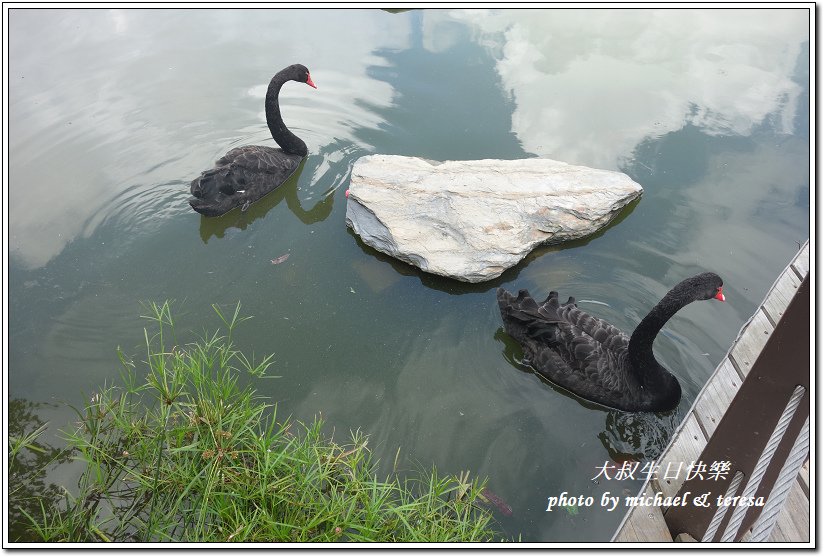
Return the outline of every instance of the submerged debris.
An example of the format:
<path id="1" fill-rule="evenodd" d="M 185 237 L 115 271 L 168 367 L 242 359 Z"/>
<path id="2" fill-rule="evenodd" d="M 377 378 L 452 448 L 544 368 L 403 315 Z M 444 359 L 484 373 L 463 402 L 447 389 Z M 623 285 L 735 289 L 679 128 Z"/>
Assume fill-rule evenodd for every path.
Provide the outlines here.
<path id="1" fill-rule="evenodd" d="M 493 505 L 505 516 L 511 516 L 513 512 L 512 508 L 502 499 L 487 488 L 485 488 L 480 492 L 481 499 Z"/>

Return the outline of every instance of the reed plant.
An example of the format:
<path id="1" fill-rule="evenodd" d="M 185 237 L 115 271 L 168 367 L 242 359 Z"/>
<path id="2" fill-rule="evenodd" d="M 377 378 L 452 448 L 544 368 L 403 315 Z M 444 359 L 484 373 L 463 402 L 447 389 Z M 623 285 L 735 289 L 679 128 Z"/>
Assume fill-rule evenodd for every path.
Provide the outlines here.
<path id="1" fill-rule="evenodd" d="M 39 513 L 27 512 L 33 534 L 44 542 L 468 542 L 493 540 L 491 513 L 480 505 L 484 483 L 465 474 L 442 476 L 434 469 L 404 477 L 396 471 L 379 480 L 366 435 L 354 431 L 349 442 L 340 445 L 324 432 L 320 418 L 308 423 L 278 418 L 275 406 L 267 403 L 243 377 L 265 378 L 273 360 L 270 355 L 255 364 L 234 346 L 233 333 L 242 320 L 239 304 L 230 315 L 213 306 L 224 327 L 183 346 L 178 344 L 169 302 L 147 305 L 151 327 L 144 330 L 145 360 L 136 363 L 117 350 L 123 365 L 122 380 L 95 393 L 84 408 L 75 409 L 79 421 L 65 435 L 74 457 L 86 465 L 74 494 L 65 493 L 62 505 L 41 505 Z"/>

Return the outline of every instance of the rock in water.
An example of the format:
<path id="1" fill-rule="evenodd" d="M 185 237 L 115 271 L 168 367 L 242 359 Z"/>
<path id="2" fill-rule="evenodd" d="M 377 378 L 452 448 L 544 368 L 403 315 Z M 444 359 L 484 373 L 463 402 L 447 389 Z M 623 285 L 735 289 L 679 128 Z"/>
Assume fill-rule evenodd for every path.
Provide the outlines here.
<path id="1" fill-rule="evenodd" d="M 356 160 L 352 170 L 345 221 L 369 246 L 432 273 L 468 282 L 480 282 L 498 277 L 508 268 L 516 264 L 538 245 L 573 240 L 590 235 L 607 224 L 629 203 L 641 195 L 642 187 L 623 173 L 589 168 L 546 159 L 453 161 L 437 162 L 411 157 L 387 155 L 369 155 Z"/>

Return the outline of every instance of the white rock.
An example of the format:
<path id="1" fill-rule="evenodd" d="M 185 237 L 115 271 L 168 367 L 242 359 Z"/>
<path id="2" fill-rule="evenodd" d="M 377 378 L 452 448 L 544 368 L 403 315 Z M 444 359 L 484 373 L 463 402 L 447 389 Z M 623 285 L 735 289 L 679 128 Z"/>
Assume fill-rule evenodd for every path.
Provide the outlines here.
<path id="1" fill-rule="evenodd" d="M 497 277 L 524 258 L 532 249 L 541 244 L 562 242 L 588 236 L 604 226 L 643 191 L 641 186 L 622 173 L 572 165 L 548 159 L 490 160 L 436 162 L 412 157 L 385 155 L 372 155 L 357 159 L 352 170 L 345 221 L 369 246 L 432 273 L 468 282 L 480 282 Z"/>

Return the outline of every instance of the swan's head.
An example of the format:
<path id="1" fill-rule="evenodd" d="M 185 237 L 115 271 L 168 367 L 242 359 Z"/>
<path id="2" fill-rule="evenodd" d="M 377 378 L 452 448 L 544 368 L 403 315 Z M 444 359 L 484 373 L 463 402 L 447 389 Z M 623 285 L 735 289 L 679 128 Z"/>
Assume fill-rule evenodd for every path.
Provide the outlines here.
<path id="1" fill-rule="evenodd" d="M 699 300 L 716 299 L 720 301 L 725 301 L 725 297 L 723 293 L 723 281 L 719 276 L 711 272 L 706 272 L 686 280 L 691 281 L 691 290 L 694 290 L 695 299 Z"/>
<path id="2" fill-rule="evenodd" d="M 314 88 L 318 88 L 317 87 L 312 80 L 308 68 L 300 64 L 296 64 L 287 68 L 288 74 L 289 79 L 299 82 L 307 84 Z"/>

